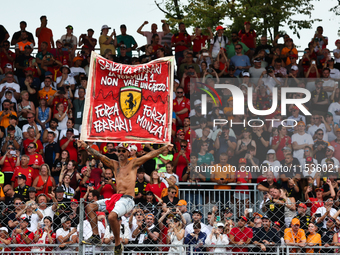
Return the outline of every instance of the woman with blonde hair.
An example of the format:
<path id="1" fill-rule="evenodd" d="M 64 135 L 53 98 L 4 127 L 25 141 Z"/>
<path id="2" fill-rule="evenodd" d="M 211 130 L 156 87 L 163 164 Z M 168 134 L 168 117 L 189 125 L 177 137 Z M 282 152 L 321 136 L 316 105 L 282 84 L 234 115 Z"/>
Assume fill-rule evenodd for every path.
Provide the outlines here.
<path id="1" fill-rule="evenodd" d="M 35 108 L 33 102 L 29 101 L 29 95 L 28 91 L 25 90 L 21 92 L 21 100 L 22 100 L 17 106 L 18 119 L 19 121 L 18 126 L 21 128 L 26 124 L 28 123 L 27 118 L 27 114 L 29 113 L 33 113 L 31 114 L 35 115 Z"/>
<path id="2" fill-rule="evenodd" d="M 53 191 L 55 189 L 56 185 L 55 179 L 51 176 L 51 172 L 49 167 L 48 164 L 42 164 L 41 167 L 39 174 L 34 180 L 32 185 L 37 191 L 36 197 L 43 193 L 45 194 L 49 194 L 50 193 L 48 189 L 48 187 L 52 187 Z"/>
<path id="3" fill-rule="evenodd" d="M 176 215 L 170 220 L 168 232 L 166 240 L 167 240 L 167 244 L 176 245 L 175 247 L 170 247 L 168 255 L 183 254 L 185 252 L 183 247 L 184 237 L 185 232 L 182 220 L 181 219 L 178 215 Z"/>
<path id="4" fill-rule="evenodd" d="M 296 215 L 296 202 L 294 197 L 288 197 L 288 193 L 286 189 L 282 188 L 281 189 L 281 198 L 283 199 L 283 203 L 285 204 L 284 210 L 285 220 L 286 227 L 289 228 L 292 220 Z"/>
<path id="5" fill-rule="evenodd" d="M 205 243 L 207 244 L 205 245 L 213 245 L 211 244 L 220 245 L 227 245 L 229 244 L 229 240 L 228 235 L 224 234 L 224 225 L 222 222 L 218 222 L 216 225 L 216 222 L 211 232 L 206 239 Z M 218 254 L 222 255 L 222 254 L 226 253 L 226 248 L 218 247 L 217 248 L 213 248 L 213 250 L 214 254 Z"/>

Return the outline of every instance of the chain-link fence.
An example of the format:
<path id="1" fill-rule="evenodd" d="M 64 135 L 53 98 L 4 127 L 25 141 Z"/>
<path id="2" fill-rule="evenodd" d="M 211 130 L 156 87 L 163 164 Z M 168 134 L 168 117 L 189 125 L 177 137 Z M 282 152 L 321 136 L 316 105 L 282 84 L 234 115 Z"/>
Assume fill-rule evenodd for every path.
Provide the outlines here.
<path id="1" fill-rule="evenodd" d="M 130 212 L 120 218 L 120 239 L 124 246 L 124 254 L 226 254 L 254 254 L 259 253 L 274 254 L 307 253 L 338 253 L 339 241 L 340 212 L 335 209 L 338 205 L 338 201 L 311 199 L 304 203 L 296 202 L 291 197 L 279 196 L 274 192 L 260 200 L 252 201 L 245 203 L 240 203 L 232 197 L 224 204 L 220 201 L 212 203 L 170 206 L 163 204 L 139 204 Z M 90 238 L 93 234 L 92 227 L 86 212 L 87 203 L 83 199 L 79 202 L 61 201 L 57 204 L 29 201 L 25 203 L 19 199 L 14 199 L 12 206 L 0 203 L 1 215 L 0 241 L 1 253 L 9 254 L 112 254 L 115 246 L 115 239 L 108 220 L 108 215 L 102 212 L 96 212 L 97 218 L 95 224 L 98 228 L 101 243 L 97 245 L 86 245 L 81 242 Z"/>

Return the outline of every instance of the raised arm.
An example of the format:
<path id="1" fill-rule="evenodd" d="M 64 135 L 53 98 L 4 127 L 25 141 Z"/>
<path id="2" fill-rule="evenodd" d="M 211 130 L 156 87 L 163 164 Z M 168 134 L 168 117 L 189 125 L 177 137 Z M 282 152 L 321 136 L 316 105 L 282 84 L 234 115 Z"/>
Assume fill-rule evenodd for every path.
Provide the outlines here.
<path id="1" fill-rule="evenodd" d="M 97 151 L 89 147 L 84 141 L 80 140 L 78 140 L 77 143 L 79 148 L 81 147 L 83 148 L 92 155 L 96 157 L 98 159 L 100 159 L 103 164 L 108 166 L 112 169 L 114 168 L 113 164 L 114 160 L 112 160 L 107 157 L 103 155 Z M 146 159 L 145 163 L 147 161 Z"/>
<path id="2" fill-rule="evenodd" d="M 143 164 L 149 160 L 150 160 L 156 157 L 164 151 L 167 150 L 172 150 L 173 146 L 174 145 L 170 144 L 166 146 L 164 146 L 162 147 L 157 150 L 152 151 L 143 156 L 139 158 L 136 158 L 133 163 L 134 165 L 139 166 Z"/>

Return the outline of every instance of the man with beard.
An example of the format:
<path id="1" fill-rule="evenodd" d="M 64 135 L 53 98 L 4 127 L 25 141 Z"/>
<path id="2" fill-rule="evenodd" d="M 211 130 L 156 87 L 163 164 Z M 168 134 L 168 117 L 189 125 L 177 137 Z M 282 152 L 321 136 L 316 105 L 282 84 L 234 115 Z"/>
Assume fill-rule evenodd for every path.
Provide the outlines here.
<path id="1" fill-rule="evenodd" d="M 239 220 L 236 227 L 232 228 L 229 235 L 230 237 L 230 244 L 233 244 L 238 246 L 237 248 L 233 248 L 232 251 L 235 252 L 239 253 L 239 252 L 243 253 L 247 253 L 248 252 L 248 248 L 240 248 L 238 247 L 246 245 L 250 243 L 253 237 L 253 232 L 251 228 L 246 227 L 246 222 L 247 224 L 248 220 L 245 216 L 241 216 Z"/>
<path id="2" fill-rule="evenodd" d="M 262 216 L 262 226 L 257 232 L 252 239 L 254 244 L 260 247 L 261 248 L 259 249 L 253 249 L 254 252 L 260 252 L 260 249 L 261 249 L 262 252 L 271 253 L 275 253 L 276 249 L 275 246 L 280 244 L 280 236 L 276 229 L 272 228 L 270 219 L 266 216 Z"/>
<path id="3" fill-rule="evenodd" d="M 227 54 L 228 59 L 231 59 L 236 53 L 235 49 L 236 45 L 236 44 L 240 44 L 242 47 L 241 53 L 245 55 L 249 52 L 249 48 L 242 42 L 239 40 L 238 33 L 234 31 L 233 31 L 231 37 L 231 41 L 233 42 L 226 46 Z"/>
<path id="4" fill-rule="evenodd" d="M 61 220 L 62 227 L 58 229 L 57 228 L 56 235 L 57 243 L 60 244 L 58 250 L 68 251 L 72 251 L 74 249 L 68 248 L 67 247 L 67 246 L 72 244 L 77 243 L 77 237 L 78 239 L 77 233 L 77 229 L 75 228 L 71 228 L 71 219 L 66 216 L 64 216 Z"/>
<path id="5" fill-rule="evenodd" d="M 120 225 L 118 219 L 120 217 L 132 210 L 134 206 L 135 185 L 137 170 L 141 165 L 147 161 L 156 157 L 165 150 L 172 150 L 173 145 L 168 145 L 160 148 L 160 149 L 152 151 L 141 157 L 128 161 L 130 149 L 129 147 L 125 147 L 122 143 L 117 146 L 118 156 L 119 162 L 110 159 L 97 151 L 89 147 L 84 141 L 78 140 L 78 147 L 86 148 L 86 151 L 102 161 L 106 165 L 114 171 L 116 181 L 117 193 L 113 195 L 110 199 L 105 199 L 89 204 L 86 209 L 92 230 L 92 236 L 84 243 L 96 244 L 101 243 L 101 239 L 99 235 L 97 223 L 97 218 L 96 211 L 108 211 L 109 213 L 108 219 L 116 240 L 115 247 L 115 254 L 120 255 L 123 249 L 120 239 Z"/>
<path id="6" fill-rule="evenodd" d="M 196 224 L 200 223 L 201 225 L 201 232 L 205 233 L 208 236 L 211 232 L 206 224 L 205 224 L 201 222 L 202 218 L 202 214 L 201 211 L 197 210 L 194 210 L 192 214 L 192 220 L 193 222 L 186 226 L 185 231 L 185 236 L 186 236 L 194 231 L 194 224 Z"/>

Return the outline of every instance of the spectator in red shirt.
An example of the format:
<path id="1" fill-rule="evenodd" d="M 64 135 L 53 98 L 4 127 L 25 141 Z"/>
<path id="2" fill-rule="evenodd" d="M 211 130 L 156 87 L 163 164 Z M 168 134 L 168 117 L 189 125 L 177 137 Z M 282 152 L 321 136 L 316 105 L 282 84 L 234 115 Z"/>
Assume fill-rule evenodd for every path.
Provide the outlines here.
<path id="1" fill-rule="evenodd" d="M 4 173 L 5 179 L 4 185 L 11 184 L 11 180 L 15 167 L 19 166 L 20 162 L 19 160 L 20 152 L 15 150 L 14 146 L 13 145 L 9 145 L 5 154 L 0 160 L 1 172 Z"/>
<path id="2" fill-rule="evenodd" d="M 276 152 L 276 157 L 278 161 L 281 161 L 285 159 L 282 149 L 287 146 L 291 148 L 291 139 L 287 134 L 287 128 L 281 125 L 279 125 L 277 131 L 278 129 L 278 135 L 273 137 L 272 142 L 272 147 Z"/>
<path id="3" fill-rule="evenodd" d="M 24 252 L 22 253 L 17 253 L 15 254 L 24 255 L 28 254 L 30 253 L 26 253 L 31 251 L 31 247 L 29 246 L 24 246 L 27 244 L 31 244 L 33 241 L 34 237 L 34 233 L 29 231 L 27 228 L 28 228 L 30 220 L 26 217 L 22 215 L 20 222 L 19 228 L 17 228 L 13 231 L 12 236 L 13 243 L 16 244 L 25 245 L 14 249 L 17 252 Z"/>
<path id="4" fill-rule="evenodd" d="M 183 52 L 191 47 L 191 39 L 190 35 L 186 32 L 185 24 L 181 22 L 180 24 L 179 22 L 179 33 L 174 34 L 172 37 L 171 42 L 171 46 L 174 47 L 175 47 L 175 57 L 177 66 L 180 66 L 181 62 L 184 57 L 184 56 Z"/>
<path id="5" fill-rule="evenodd" d="M 324 206 L 323 197 L 324 190 L 321 188 L 319 188 L 315 189 L 316 194 L 316 198 L 309 197 L 308 193 L 311 192 L 311 187 L 308 187 L 305 193 L 306 206 L 311 207 L 311 217 L 317 210 L 317 209 Z"/>
<path id="6" fill-rule="evenodd" d="M 1 227 L 0 230 L 0 244 L 8 245 L 11 244 L 12 239 L 9 237 L 8 233 L 8 229 L 5 227 Z M 7 247 L 8 248 L 2 248 L 4 249 L 3 252 L 4 252 L 3 255 L 10 255 L 11 253 L 11 248 Z M 9 253 L 6 253 L 7 252 Z"/>
<path id="7" fill-rule="evenodd" d="M 248 221 L 246 217 L 242 216 L 239 220 L 236 227 L 232 228 L 229 235 L 230 239 L 230 244 L 233 244 L 239 246 L 244 246 L 250 243 L 252 238 L 253 238 L 253 231 L 251 228 L 245 227 L 245 226 Z M 248 248 L 241 248 L 237 247 L 232 249 L 233 252 L 240 253 L 246 253 L 248 252 Z"/>
<path id="8" fill-rule="evenodd" d="M 105 170 L 104 181 L 101 182 L 97 187 L 98 192 L 104 197 L 104 199 L 108 198 L 112 198 L 110 197 L 117 192 L 115 184 L 115 182 L 113 179 L 113 175 L 112 170 L 108 168 L 108 169 Z"/>
<path id="9" fill-rule="evenodd" d="M 256 39 L 257 35 L 255 31 L 254 30 L 249 27 L 251 27 L 251 23 L 249 21 L 245 21 L 247 22 L 244 22 L 244 29 L 239 31 L 238 35 L 241 40 L 241 42 L 245 44 L 249 49 L 251 51 L 251 55 L 249 55 L 249 59 L 252 59 L 252 55 L 254 54 L 256 46 Z"/>
<path id="10" fill-rule="evenodd" d="M 168 187 L 162 182 L 161 181 L 156 170 L 155 170 L 151 172 L 150 179 L 150 183 L 148 183 L 145 189 L 146 193 L 147 191 L 151 191 L 152 193 L 160 198 L 161 198 L 161 194 L 163 189 Z"/>
<path id="11" fill-rule="evenodd" d="M 52 225 L 53 222 L 51 217 L 49 216 L 45 216 L 43 221 L 44 225 L 43 229 L 41 224 L 38 224 L 37 231 L 35 232 L 34 239 L 34 243 L 38 244 L 54 244 L 56 240 L 56 233 L 53 233 L 53 230 L 51 229 Z M 53 250 L 53 247 L 46 247 L 42 246 L 37 248 L 32 249 L 32 251 L 36 252 L 40 252 L 44 253 L 45 251 L 49 252 Z"/>
<path id="12" fill-rule="evenodd" d="M 42 154 L 43 152 L 43 146 L 40 140 L 41 133 L 40 135 L 39 131 L 36 136 L 35 131 L 33 127 L 29 127 L 27 130 L 27 135 L 28 133 L 27 139 L 24 140 L 23 145 L 25 153 L 25 154 L 29 154 L 28 148 L 29 144 L 33 143 L 35 147 L 35 152 L 38 152 L 38 154 Z"/>
<path id="13" fill-rule="evenodd" d="M 203 47 L 205 47 L 206 41 L 209 39 L 213 39 L 213 35 L 212 31 L 210 27 L 207 28 L 209 32 L 209 36 L 203 35 L 201 33 L 201 29 L 200 27 L 196 27 L 195 29 L 195 33 L 191 38 L 192 43 L 193 41 L 193 53 L 195 58 L 199 52 L 200 52 Z"/>
<path id="14" fill-rule="evenodd" d="M 52 96 L 54 97 L 52 102 L 53 114 L 59 113 L 57 107 L 58 103 L 62 103 L 64 106 L 64 111 L 62 112 L 66 112 L 67 110 L 72 108 L 72 103 L 70 97 L 68 100 L 67 97 L 68 97 L 67 92 L 66 93 L 64 87 L 60 87 L 59 89 L 58 87 L 58 92 Z M 70 87 L 68 87 L 66 88 L 70 89 Z M 73 97 L 72 94 L 71 96 Z"/>
<path id="15" fill-rule="evenodd" d="M 184 95 L 184 91 L 182 87 L 178 87 L 176 91 L 176 97 L 173 101 L 173 111 L 175 112 L 176 116 L 177 123 L 177 127 L 183 126 L 184 120 L 185 118 L 189 116 L 190 108 L 190 100 L 185 97 Z"/>
<path id="16" fill-rule="evenodd" d="M 36 153 L 36 143 L 30 142 L 27 148 L 29 159 L 30 157 L 28 165 L 32 167 L 35 171 L 37 176 L 39 174 L 39 170 L 42 164 L 44 164 L 44 160 L 41 154 Z"/>
<path id="17" fill-rule="evenodd" d="M 9 65 L 13 66 L 14 61 L 16 57 L 16 54 L 10 50 L 10 45 L 9 41 L 5 41 L 3 44 L 3 46 L 0 50 L 0 66 L 4 72 L 5 74 L 7 71 L 5 69 L 6 64 L 11 64 Z M 12 71 L 11 69 L 10 71 Z"/>
<path id="18" fill-rule="evenodd" d="M 26 185 L 31 186 L 32 186 L 33 181 L 36 176 L 35 176 L 33 168 L 28 166 L 29 160 L 29 156 L 27 155 L 23 155 L 21 158 L 21 165 L 16 167 L 13 174 L 11 181 L 12 183 L 12 187 L 14 188 L 18 186 L 17 180 L 17 176 L 18 176 L 21 174 L 25 175 L 27 179 L 26 184 Z"/>
<path id="19" fill-rule="evenodd" d="M 73 129 L 68 129 L 66 133 L 66 138 L 64 138 L 60 140 L 60 144 L 61 150 L 67 150 L 69 153 L 69 159 L 72 160 L 77 161 L 78 157 L 77 156 L 77 149 L 74 145 L 75 140 L 74 138 Z"/>
<path id="20" fill-rule="evenodd" d="M 36 37 L 38 37 L 38 51 L 41 51 L 41 44 L 42 42 L 46 42 L 48 46 L 48 50 L 50 50 L 50 49 L 55 47 L 54 44 L 53 35 L 52 30 L 46 27 L 47 25 L 47 17 L 45 16 L 41 16 L 40 19 L 41 22 L 41 26 L 36 29 Z"/>
<path id="21" fill-rule="evenodd" d="M 176 169 L 176 174 L 178 175 L 179 179 L 179 181 L 182 181 L 182 177 L 184 168 L 190 163 L 189 158 L 190 158 L 190 154 L 187 150 L 188 143 L 186 140 L 182 140 L 180 143 L 181 149 L 178 153 L 175 153 L 173 159 L 174 169 Z"/>

